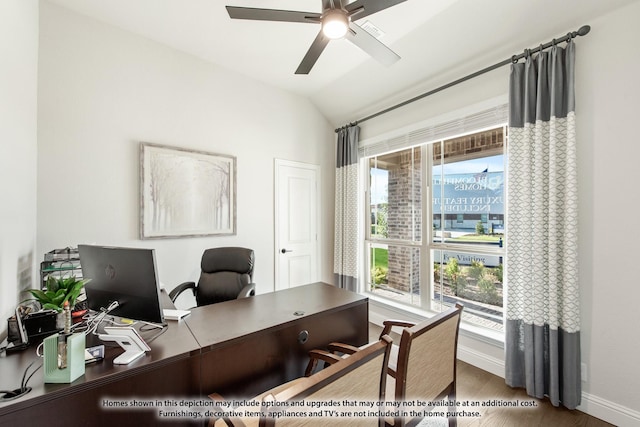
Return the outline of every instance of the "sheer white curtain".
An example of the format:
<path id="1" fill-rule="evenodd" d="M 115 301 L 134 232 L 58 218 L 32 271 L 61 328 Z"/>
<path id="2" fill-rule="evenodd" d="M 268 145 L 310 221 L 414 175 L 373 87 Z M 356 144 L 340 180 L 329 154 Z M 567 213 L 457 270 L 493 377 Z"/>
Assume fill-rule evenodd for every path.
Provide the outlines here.
<path id="1" fill-rule="evenodd" d="M 506 383 L 515 387 L 526 387 L 527 393 L 538 398 L 548 396 L 553 406 L 563 405 L 573 410 L 580 403 L 581 395 L 580 361 L 580 319 L 577 250 L 578 217 L 574 79 L 575 45 L 570 40 L 565 48 L 557 46 L 534 57 L 528 54 L 525 63 L 512 64 L 510 80 L 508 203 L 507 263 L 505 272 L 508 285 L 506 332 Z"/>

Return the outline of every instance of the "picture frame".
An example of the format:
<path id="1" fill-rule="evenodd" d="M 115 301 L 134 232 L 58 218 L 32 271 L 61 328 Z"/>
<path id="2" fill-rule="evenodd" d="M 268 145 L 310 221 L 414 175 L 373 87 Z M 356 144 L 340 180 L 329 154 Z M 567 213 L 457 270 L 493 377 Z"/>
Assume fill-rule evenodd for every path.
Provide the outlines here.
<path id="1" fill-rule="evenodd" d="M 183 237 L 236 235 L 236 157 L 234 156 L 144 142 L 139 144 L 140 158 L 140 239 L 178 238 Z"/>

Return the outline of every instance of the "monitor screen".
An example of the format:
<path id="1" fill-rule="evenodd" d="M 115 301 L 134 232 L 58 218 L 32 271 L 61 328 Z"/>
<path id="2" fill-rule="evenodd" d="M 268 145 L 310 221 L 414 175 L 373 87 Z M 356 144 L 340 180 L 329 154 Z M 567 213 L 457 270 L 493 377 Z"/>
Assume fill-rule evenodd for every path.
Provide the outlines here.
<path id="1" fill-rule="evenodd" d="M 86 295 L 89 308 L 96 311 L 107 308 L 113 301 L 118 301 L 118 306 L 108 314 L 130 319 L 159 323 L 164 323 L 163 313 L 160 304 L 160 289 L 158 284 L 154 249 L 112 247 L 88 245 L 78 245 L 83 277 L 90 280 L 85 286 Z"/>

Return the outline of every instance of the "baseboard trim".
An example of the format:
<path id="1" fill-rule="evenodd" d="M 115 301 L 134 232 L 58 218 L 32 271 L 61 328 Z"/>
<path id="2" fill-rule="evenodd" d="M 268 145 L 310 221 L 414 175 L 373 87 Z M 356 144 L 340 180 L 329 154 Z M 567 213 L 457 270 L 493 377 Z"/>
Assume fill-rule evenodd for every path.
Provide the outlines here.
<path id="1" fill-rule="evenodd" d="M 582 401 L 580 405 L 577 409 L 592 416 L 603 420 L 620 427 L 635 427 L 640 426 L 640 412 L 634 410 L 616 403 L 588 393 L 582 392 Z"/>
<path id="2" fill-rule="evenodd" d="M 505 370 L 504 361 L 487 355 L 468 347 L 458 344 L 457 358 L 462 361 L 484 370 L 502 378 L 504 378 L 504 374 Z"/>

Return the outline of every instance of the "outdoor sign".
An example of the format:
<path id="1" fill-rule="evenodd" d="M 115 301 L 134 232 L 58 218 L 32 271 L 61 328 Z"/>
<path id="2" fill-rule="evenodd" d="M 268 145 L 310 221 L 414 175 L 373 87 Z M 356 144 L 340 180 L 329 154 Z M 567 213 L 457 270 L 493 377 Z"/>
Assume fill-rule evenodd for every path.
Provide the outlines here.
<path id="1" fill-rule="evenodd" d="M 504 204 L 503 200 L 504 184 L 503 172 L 490 172 L 485 171 L 475 174 L 457 174 L 445 175 L 442 180 L 439 176 L 433 178 L 433 214 L 443 213 L 460 214 L 504 214 Z"/>

